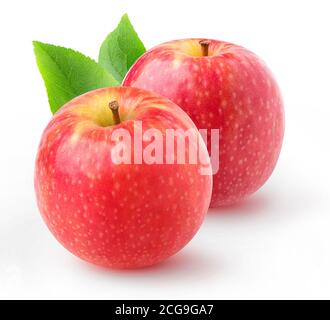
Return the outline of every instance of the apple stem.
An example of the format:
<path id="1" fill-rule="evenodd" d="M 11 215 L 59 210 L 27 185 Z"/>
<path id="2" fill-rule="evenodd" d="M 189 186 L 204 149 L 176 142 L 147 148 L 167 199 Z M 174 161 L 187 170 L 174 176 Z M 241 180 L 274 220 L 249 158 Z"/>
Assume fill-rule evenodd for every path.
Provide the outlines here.
<path id="1" fill-rule="evenodd" d="M 200 44 L 202 48 L 202 52 L 203 56 L 208 56 L 209 52 L 209 46 L 210 44 L 208 40 L 203 40 L 199 41 L 199 43 Z"/>
<path id="2" fill-rule="evenodd" d="M 113 115 L 113 119 L 116 125 L 117 124 L 121 123 L 121 122 L 119 114 L 119 104 L 116 100 L 109 102 L 109 107 L 111 110 Z"/>

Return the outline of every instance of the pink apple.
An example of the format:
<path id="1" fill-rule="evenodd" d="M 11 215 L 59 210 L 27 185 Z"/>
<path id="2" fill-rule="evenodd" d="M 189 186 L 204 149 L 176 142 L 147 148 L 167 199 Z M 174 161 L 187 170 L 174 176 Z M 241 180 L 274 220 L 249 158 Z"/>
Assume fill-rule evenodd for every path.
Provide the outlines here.
<path id="1" fill-rule="evenodd" d="M 219 159 L 220 167 L 214 178 L 211 205 L 213 207 L 232 204 L 252 194 L 262 186 L 272 173 L 278 158 L 282 143 L 284 128 L 284 119 L 283 106 L 280 91 L 270 71 L 262 61 L 256 55 L 244 48 L 230 43 L 215 40 L 195 39 L 185 39 L 162 44 L 148 51 L 132 66 L 123 83 L 124 85 L 147 89 L 167 97 L 180 106 L 188 113 L 198 128 L 213 129 L 219 128 L 220 132 L 220 152 Z"/>
<path id="2" fill-rule="evenodd" d="M 133 149 L 126 140 L 121 140 L 122 154 L 128 150 L 128 157 L 124 159 L 132 163 L 118 163 L 113 159 L 114 151 L 119 145 L 113 138 L 114 132 L 126 131 L 132 139 L 137 121 L 141 123 L 144 131 L 149 128 L 158 129 L 162 134 L 168 129 L 191 130 L 199 135 L 195 126 L 186 113 L 172 102 L 164 98 L 139 89 L 120 87 L 96 90 L 75 98 L 56 113 L 43 133 L 37 156 L 35 174 L 35 186 L 38 204 L 45 222 L 58 241 L 72 253 L 85 260 L 98 265 L 115 268 L 134 268 L 152 265 L 162 261 L 182 249 L 192 238 L 199 228 L 210 204 L 212 181 L 212 175 L 200 175 L 201 167 L 210 167 L 210 163 L 180 164 L 160 164 L 134 163 Z M 202 143 L 200 152 L 209 159 L 206 146 Z M 148 142 L 143 141 L 143 148 L 149 146 Z"/>

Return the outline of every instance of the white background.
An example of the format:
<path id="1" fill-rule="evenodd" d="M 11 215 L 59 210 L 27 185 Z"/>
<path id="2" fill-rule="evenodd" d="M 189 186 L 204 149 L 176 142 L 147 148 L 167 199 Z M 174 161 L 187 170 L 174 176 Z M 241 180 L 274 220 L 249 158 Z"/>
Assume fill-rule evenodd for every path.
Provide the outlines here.
<path id="1" fill-rule="evenodd" d="M 117 299 L 232 298 L 330 298 L 330 142 L 330 102 L 330 37 L 329 1 L 243 1 L 169 1 L 134 0 L 130 1 L 18 1 L 0 1 L 0 120 L 0 298 L 100 298 Z M 174 257 L 156 267 L 134 271 L 109 271 L 89 265 L 72 256 L 56 242 L 43 223 L 36 206 L 33 184 L 34 160 L 41 133 L 51 117 L 43 84 L 35 63 L 31 41 L 36 40 L 74 48 L 97 59 L 99 45 L 127 11 L 135 27 L 148 48 L 168 40 L 187 37 L 206 37 L 230 41 L 247 47 L 262 57 L 273 71 L 281 87 L 285 102 L 286 116 L 286 130 L 284 146 L 277 168 L 271 178 L 261 190 L 246 202 L 234 207 L 210 212 L 199 233 L 187 247 Z"/>

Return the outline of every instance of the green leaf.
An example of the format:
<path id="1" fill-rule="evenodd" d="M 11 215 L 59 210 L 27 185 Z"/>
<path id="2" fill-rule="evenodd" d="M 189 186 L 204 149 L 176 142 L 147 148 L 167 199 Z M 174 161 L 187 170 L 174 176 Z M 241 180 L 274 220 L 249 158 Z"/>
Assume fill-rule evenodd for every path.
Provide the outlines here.
<path id="1" fill-rule="evenodd" d="M 129 19 L 127 14 L 124 14 L 115 30 L 109 34 L 102 44 L 99 53 L 99 63 L 121 83 L 129 69 L 133 64 L 146 50 L 142 42 L 135 31 Z"/>
<path id="2" fill-rule="evenodd" d="M 119 84 L 105 69 L 92 59 L 74 50 L 70 49 L 34 41 L 33 44 L 38 67 L 44 80 L 47 91 L 51 111 L 54 113 L 67 102 L 73 98 L 94 89 L 105 87 L 115 86 Z"/>

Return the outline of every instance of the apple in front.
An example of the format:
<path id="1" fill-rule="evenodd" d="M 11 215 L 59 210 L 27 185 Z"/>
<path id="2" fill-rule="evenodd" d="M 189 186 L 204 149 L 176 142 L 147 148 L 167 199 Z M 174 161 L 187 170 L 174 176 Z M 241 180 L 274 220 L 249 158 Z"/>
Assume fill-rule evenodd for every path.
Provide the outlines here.
<path id="1" fill-rule="evenodd" d="M 132 67 L 124 80 L 123 85 L 147 89 L 167 97 L 186 111 L 199 129 L 220 129 L 219 171 L 214 175 L 211 206 L 215 207 L 232 204 L 241 200 L 253 193 L 262 186 L 272 173 L 280 153 L 284 131 L 284 113 L 281 95 L 274 77 L 264 63 L 255 54 L 240 46 L 221 41 L 201 39 L 185 39 L 162 44 L 145 53 Z M 210 153 L 210 139 L 207 140 Z"/>
<path id="2" fill-rule="evenodd" d="M 167 99 L 136 88 L 115 87 L 96 90 L 75 98 L 60 109 L 54 116 L 43 133 L 36 160 L 35 177 L 35 187 L 38 205 L 48 227 L 61 244 L 78 257 L 97 265 L 114 268 L 135 268 L 149 266 L 160 262 L 176 253 L 190 241 L 201 225 L 210 203 L 212 184 L 212 174 L 200 174 L 200 168 L 210 166 L 210 162 L 160 164 L 156 163 L 134 163 L 133 149 L 126 140 L 121 140 L 122 151 L 129 150 L 131 163 L 113 161 L 113 151 L 119 146 L 112 138 L 115 131 L 119 129 L 129 133 L 133 140 L 133 133 L 137 120 L 142 124 L 143 130 L 154 127 L 163 133 L 168 129 L 192 130 L 199 135 L 198 130 L 184 111 Z M 209 159 L 206 146 L 202 142 L 199 152 Z M 148 146 L 148 141 L 143 141 L 143 148 Z"/>

